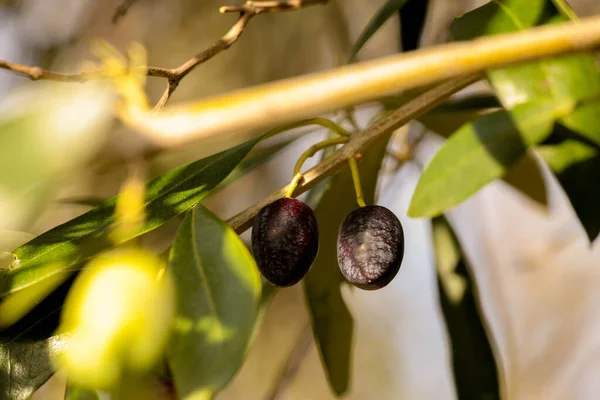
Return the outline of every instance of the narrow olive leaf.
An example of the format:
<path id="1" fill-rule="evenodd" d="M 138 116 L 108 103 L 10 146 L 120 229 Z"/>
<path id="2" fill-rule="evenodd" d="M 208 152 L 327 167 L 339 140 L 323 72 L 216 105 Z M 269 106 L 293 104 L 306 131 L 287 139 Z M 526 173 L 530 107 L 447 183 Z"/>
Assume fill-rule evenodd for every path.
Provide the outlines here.
<path id="1" fill-rule="evenodd" d="M 45 340 L 30 342 L 13 342 L 0 344 L 0 400 L 22 400 L 29 399 L 33 392 L 45 383 L 54 373 L 52 366 L 51 357 L 63 347 L 64 343 L 64 338 L 59 336 L 55 336 Z"/>
<path id="2" fill-rule="evenodd" d="M 176 284 L 178 309 L 173 339 L 168 351 L 168 361 L 171 368 L 177 393 L 181 398 L 210 399 L 228 383 L 241 366 L 256 322 L 261 295 L 261 277 L 251 254 L 237 234 L 223 221 L 199 204 L 189 212 L 178 232 L 171 251 L 169 265 Z"/>
<path id="3" fill-rule="evenodd" d="M 408 213 L 410 217 L 432 217 L 440 214 L 449 208 L 458 204 L 495 179 L 502 177 L 510 167 L 526 153 L 528 147 L 541 142 L 550 134 L 555 120 L 571 111 L 573 106 L 570 102 L 559 104 L 551 100 L 543 100 L 517 106 L 511 111 L 501 110 L 484 115 L 476 120 L 465 125 L 449 138 L 424 171 L 413 196 Z"/>
<path id="4" fill-rule="evenodd" d="M 600 234 L 600 214 L 597 207 L 600 203 L 600 152 L 597 147 L 572 139 L 567 139 L 556 145 L 545 145 L 538 148 L 540 154 L 553 171 L 567 195 L 573 208 L 582 224 L 591 242 Z"/>
<path id="5" fill-rule="evenodd" d="M 409 0 L 402 10 L 398 12 L 400 23 L 400 35 L 401 51 L 409 51 L 416 50 L 419 46 L 425 23 L 430 0 Z"/>
<path id="6" fill-rule="evenodd" d="M 214 193 L 246 175 L 259 166 L 267 162 L 286 148 L 301 136 L 306 134 L 306 132 L 299 133 L 276 143 L 263 147 L 258 147 L 253 149 L 246 158 L 242 160 L 236 168 L 217 186 L 213 192 Z"/>
<path id="7" fill-rule="evenodd" d="M 408 0 L 387 0 L 383 5 L 371 19 L 365 28 L 361 33 L 359 37 L 352 47 L 347 63 L 351 63 L 354 62 L 358 53 L 369 40 L 392 16 L 396 14 Z"/>
<path id="8" fill-rule="evenodd" d="M 600 93 L 600 76 L 595 58 L 592 54 L 568 55 L 490 71 L 487 77 L 505 108 L 511 109 L 517 105 L 543 97 L 551 97 L 559 101 L 566 98 L 575 101 L 579 101 L 597 97 Z M 538 25 L 562 22 L 566 19 L 545 0 L 533 0 L 525 2 L 518 0 L 499 0 L 488 3 L 455 20 L 450 29 L 453 37 L 458 40 L 469 40 L 479 36 L 490 35 L 522 30 Z M 600 103 L 588 105 L 563 118 L 561 123 L 600 145 Z"/>
<path id="9" fill-rule="evenodd" d="M 503 108 L 494 95 L 476 95 L 463 98 L 450 100 L 436 107 L 419 117 L 418 121 L 428 129 L 436 133 L 445 138 L 448 138 L 462 126 L 483 115 L 497 110 Z"/>
<path id="10" fill-rule="evenodd" d="M 341 395 L 348 390 L 352 362 L 351 353 L 353 330 L 353 321 L 341 295 L 340 286 L 344 281 L 339 269 L 337 261 L 336 245 L 339 228 L 345 216 L 357 206 L 353 183 L 349 168 L 344 168 L 331 181 L 315 210 L 315 214 L 319 225 L 319 252 L 315 261 L 304 281 L 304 288 L 312 323 L 313 331 L 329 384 L 336 395 Z M 374 203 L 376 181 L 390 136 L 381 139 L 370 148 L 359 165 L 365 200 L 369 204 Z"/>
<path id="11" fill-rule="evenodd" d="M 481 317 L 477 297 L 476 286 L 461 248 L 450 226 L 444 217 L 436 217 L 432 222 L 433 245 L 437 267 L 437 275 L 439 299 L 450 341 L 453 375 L 458 399 L 490 399 L 500 399 L 497 368 L 492 349 L 484 324 Z"/>
<path id="12" fill-rule="evenodd" d="M 57 273 L 71 268 L 77 263 L 88 258 L 113 244 L 106 237 L 114 221 L 115 197 L 106 201 L 101 205 L 76 218 L 54 228 L 16 249 L 14 253 L 17 259 L 12 269 L 0 272 L 0 297 L 17 291 Z M 133 233 L 129 239 L 155 229 L 173 217 L 186 211 L 208 194 L 233 170 L 261 138 L 258 138 L 222 152 L 189 164 L 178 167 L 149 181 L 146 190 L 146 220 L 141 230 Z"/>
<path id="13" fill-rule="evenodd" d="M 98 393 L 94 390 L 87 389 L 75 386 L 69 382 L 67 384 L 64 400 L 100 400 Z"/>

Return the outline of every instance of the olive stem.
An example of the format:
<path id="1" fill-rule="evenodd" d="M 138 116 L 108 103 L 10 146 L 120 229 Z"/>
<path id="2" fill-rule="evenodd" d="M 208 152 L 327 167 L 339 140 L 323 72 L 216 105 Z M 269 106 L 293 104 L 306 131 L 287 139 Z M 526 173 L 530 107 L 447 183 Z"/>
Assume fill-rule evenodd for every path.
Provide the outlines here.
<path id="1" fill-rule="evenodd" d="M 290 184 L 285 196 L 288 197 L 292 197 L 293 193 L 303 177 L 301 170 L 304 163 L 307 159 L 315 155 L 319 151 L 328 147 L 348 142 L 349 138 L 345 136 L 341 137 L 335 138 L 325 140 L 315 144 L 310 147 L 300 156 L 295 165 L 294 170 L 294 177 Z"/>
<path id="2" fill-rule="evenodd" d="M 356 156 L 348 158 L 348 163 L 350 167 L 351 173 L 356 195 L 357 204 L 361 207 L 366 206 L 363 196 L 362 187 L 360 181 L 360 177 L 357 163 Z"/>
<path id="3" fill-rule="evenodd" d="M 571 20 L 575 21 L 579 20 L 579 18 L 573 10 L 566 0 L 552 0 L 557 9 L 561 12 Z"/>
<path id="4" fill-rule="evenodd" d="M 294 191 L 302 179 L 303 177 L 302 173 L 296 173 L 290 184 L 290 186 L 287 192 L 286 191 L 285 197 L 290 198 L 292 197 Z"/>

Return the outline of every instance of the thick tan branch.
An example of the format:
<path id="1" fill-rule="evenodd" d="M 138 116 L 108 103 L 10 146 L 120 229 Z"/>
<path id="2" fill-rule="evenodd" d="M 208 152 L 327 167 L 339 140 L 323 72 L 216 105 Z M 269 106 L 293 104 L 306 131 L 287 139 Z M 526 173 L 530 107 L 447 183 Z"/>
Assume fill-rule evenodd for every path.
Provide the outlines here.
<path id="1" fill-rule="evenodd" d="M 317 73 L 296 77 L 235 91 L 190 103 L 180 104 L 169 108 L 160 113 L 148 113 L 135 115 L 129 120 L 130 125 L 162 147 L 174 147 L 209 137 L 230 135 L 242 131 L 254 131 L 257 136 L 265 130 L 301 119 L 309 118 L 338 109 L 375 100 L 382 97 L 415 88 L 434 84 L 452 78 L 542 58 L 592 50 L 600 46 L 600 15 L 575 22 L 548 25 L 514 33 L 496 35 L 469 41 L 452 43 L 400 54 Z"/>
<path id="2" fill-rule="evenodd" d="M 321 181 L 334 173 L 347 164 L 348 159 L 358 153 L 363 152 L 374 139 L 392 132 L 436 106 L 460 90 L 480 79 L 480 75 L 472 75 L 441 84 L 410 101 L 389 115 L 376 122 L 361 133 L 353 135 L 348 143 L 309 171 L 303 174 L 303 179 L 294 192 L 295 196 L 302 194 Z M 254 205 L 226 221 L 236 232 L 241 233 L 248 229 L 259 210 L 266 205 L 284 196 L 289 188 L 288 184 Z"/>

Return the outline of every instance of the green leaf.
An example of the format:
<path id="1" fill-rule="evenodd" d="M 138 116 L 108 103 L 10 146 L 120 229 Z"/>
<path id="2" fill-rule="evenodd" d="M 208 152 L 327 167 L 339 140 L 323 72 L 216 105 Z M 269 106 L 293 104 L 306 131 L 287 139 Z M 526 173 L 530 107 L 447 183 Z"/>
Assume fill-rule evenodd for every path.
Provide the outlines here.
<path id="1" fill-rule="evenodd" d="M 383 5 L 371 19 L 365 28 L 361 33 L 359 37 L 352 47 L 347 63 L 351 63 L 355 61 L 357 54 L 373 35 L 409 0 L 387 0 Z"/>
<path id="2" fill-rule="evenodd" d="M 502 107 L 495 96 L 483 95 L 476 95 L 458 99 L 452 99 L 430 110 L 418 118 L 418 121 L 428 129 L 436 133 L 445 138 L 448 138 L 462 126 L 481 116 L 494 111 Z"/>
<path id="3" fill-rule="evenodd" d="M 419 46 L 426 20 L 427 12 L 431 2 L 428 0 L 414 0 L 409 2 L 403 7 L 401 12 L 398 12 L 400 21 L 400 32 L 401 50 L 405 52 L 408 51 L 416 50 Z"/>
<path id="4" fill-rule="evenodd" d="M 94 390 L 87 389 L 75 386 L 72 383 L 68 382 L 66 390 L 64 400 L 100 400 L 98 393 Z"/>
<path id="5" fill-rule="evenodd" d="M 600 94 L 600 76 L 595 58 L 591 53 L 572 56 L 563 56 L 490 71 L 488 73 L 488 78 L 500 100 L 507 109 L 511 109 L 517 105 L 532 101 L 542 97 L 551 97 L 559 101 L 568 99 L 576 102 L 596 97 Z M 545 0 L 533 0 L 524 2 L 520 0 L 498 0 L 487 4 L 455 20 L 451 27 L 451 35 L 458 40 L 469 40 L 481 35 L 490 35 L 521 30 L 537 25 L 560 22 L 566 20 Z M 562 123 L 587 138 L 600 144 L 600 103 L 588 105 L 563 118 Z"/>
<path id="6" fill-rule="evenodd" d="M 229 382 L 242 364 L 256 322 L 261 294 L 261 278 L 254 260 L 243 242 L 230 227 L 201 205 L 197 206 L 189 212 L 177 234 L 170 256 L 169 265 L 176 284 L 178 311 L 174 336 L 169 351 L 168 358 L 177 392 L 181 398 L 210 399 Z"/>
<path id="7" fill-rule="evenodd" d="M 600 202 L 600 152 L 597 147 L 574 139 L 567 139 L 558 144 L 540 146 L 538 151 L 553 171 L 567 195 L 573 208 L 582 224 L 591 242 L 600 234 L 600 214 L 597 209 Z"/>
<path id="8" fill-rule="evenodd" d="M 353 183 L 349 168 L 345 167 L 333 178 L 315 210 L 315 214 L 319 225 L 319 252 L 312 267 L 304 280 L 304 287 L 310 313 L 314 335 L 330 386 L 338 396 L 347 391 L 350 377 L 351 359 L 351 350 L 353 331 L 353 321 L 340 292 L 340 286 L 344 280 L 339 270 L 337 259 L 336 245 L 339 226 L 346 215 L 357 206 Z M 365 201 L 371 205 L 374 201 L 376 182 L 389 137 L 384 137 L 374 144 L 364 156 L 359 166 Z"/>
<path id="9" fill-rule="evenodd" d="M 55 352 L 60 351 L 64 343 L 64 338 L 59 336 L 55 336 L 42 341 L 28 342 L 13 342 L 0 344 L 0 400 L 23 400 L 27 399 L 54 374 L 51 362 L 51 358 Z"/>
<path id="10" fill-rule="evenodd" d="M 458 399 L 499 399 L 498 373 L 492 349 L 480 313 L 477 297 L 477 291 L 467 263 L 457 239 L 452 231 L 450 226 L 444 217 L 438 217 L 432 220 L 432 229 L 434 250 L 437 267 L 437 275 L 439 299 L 441 308 L 450 340 L 454 381 Z"/>
<path id="11" fill-rule="evenodd" d="M 0 272 L 0 297 L 19 290 L 72 267 L 76 264 L 111 246 L 106 236 L 114 220 L 116 197 L 106 201 L 101 205 L 78 217 L 54 228 L 16 249 L 14 253 L 18 260 L 12 270 Z M 259 138 L 222 152 L 189 164 L 178 167 L 149 181 L 147 185 L 145 209 L 146 213 L 146 221 L 141 230 L 132 234 L 131 239 L 158 227 L 173 217 L 186 211 L 208 194 L 232 171 L 260 139 Z"/>
<path id="12" fill-rule="evenodd" d="M 414 193 L 408 215 L 414 217 L 432 217 L 440 214 L 449 208 L 458 204 L 495 179 L 503 176 L 510 167 L 525 155 L 527 148 L 544 140 L 551 132 L 554 120 L 571 111 L 573 105 L 568 102 L 561 104 L 546 100 L 516 106 L 512 111 L 501 110 L 487 114 L 464 126 L 448 139 L 425 170 Z"/>
<path id="13" fill-rule="evenodd" d="M 250 172 L 257 167 L 269 161 L 270 160 L 281 151 L 291 144 L 301 136 L 307 133 L 305 131 L 285 139 L 264 147 L 258 147 L 253 149 L 246 158 L 242 160 L 236 168 L 218 186 L 213 193 L 225 187 Z"/>
<path id="14" fill-rule="evenodd" d="M 419 121 L 428 129 L 446 138 L 450 137 L 454 133 L 462 126 L 487 113 L 492 111 L 500 106 L 495 96 L 483 95 L 478 95 L 449 101 L 437 107 L 420 117 Z M 507 170 L 502 179 L 514 188 L 534 201 L 547 207 L 547 195 L 545 183 L 538 163 L 532 155 L 527 153 Z"/>

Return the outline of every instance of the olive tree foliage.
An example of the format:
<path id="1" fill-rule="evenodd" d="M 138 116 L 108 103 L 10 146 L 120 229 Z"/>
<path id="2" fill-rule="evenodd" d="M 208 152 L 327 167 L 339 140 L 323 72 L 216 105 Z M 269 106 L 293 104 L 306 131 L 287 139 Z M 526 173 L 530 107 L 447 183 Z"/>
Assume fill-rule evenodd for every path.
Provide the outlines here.
<path id="1" fill-rule="evenodd" d="M 459 398 L 500 398 L 501 392 L 493 344 L 478 309 L 478 294 L 467 259 L 444 213 L 495 180 L 502 179 L 542 206 L 548 205 L 539 163 L 543 160 L 559 180 L 591 242 L 600 234 L 600 185 L 600 76 L 592 49 L 600 44 L 600 21 L 596 17 L 569 23 L 577 17 L 563 0 L 494 0 L 454 20 L 448 31 L 453 43 L 430 50 L 419 49 L 429 2 L 422 0 L 388 0 L 368 24 L 346 58 L 345 68 L 170 107 L 168 101 L 192 69 L 234 45 L 248 25 L 265 13 L 295 12 L 327 1 L 298 1 L 252 2 L 220 9 L 240 15 L 237 21 L 221 39 L 177 68 L 147 67 L 143 49 L 133 45 L 126 57 L 103 44 L 98 51 L 101 61 L 97 69 L 68 75 L 0 60 L 0 67 L 36 80 L 62 81 L 49 98 L 25 92 L 0 113 L 0 173 L 3 227 L 11 229 L 28 218 L 26 211 L 38 207 L 35 194 L 48 189 L 41 183 L 89 156 L 85 133 L 109 130 L 115 116 L 153 141 L 159 149 L 181 146 L 209 134 L 226 134 L 245 125 L 257 132 L 246 142 L 173 169 L 147 180 L 132 172 L 115 198 L 94 200 L 89 211 L 38 236 L 4 254 L 0 278 L 0 399 L 26 399 L 54 374 L 70 333 L 58 329 L 62 305 L 90 259 L 130 243 L 175 219 L 180 225 L 167 253 L 160 255 L 174 284 L 175 317 L 168 323 L 169 343 L 160 354 L 161 364 L 146 378 L 172 389 L 169 397 L 209 399 L 226 387 L 243 363 L 274 289 L 260 278 L 254 259 L 239 235 L 249 228 L 259 209 L 289 192 L 294 196 L 309 191 L 308 203 L 313 207 L 320 232 L 320 252 L 302 283 L 315 339 L 332 392 L 340 396 L 351 388 L 353 320 L 340 292 L 344 281 L 337 265 L 335 245 L 341 220 L 357 206 L 349 161 L 360 155 L 359 172 L 365 203 L 374 205 L 376 184 L 386 156 L 407 163 L 422 137 L 403 137 L 406 153 L 390 155 L 385 149 L 399 127 L 415 122 L 448 139 L 428 165 L 424 166 L 408 212 L 409 218 L 430 218 L 437 265 L 439 297 L 450 341 L 455 384 Z M 346 139 L 296 180 L 225 222 L 204 207 L 203 199 L 272 157 L 300 136 L 287 135 L 285 140 L 257 148 L 258 142 L 305 125 L 321 125 Z M 362 46 L 391 18 L 400 18 L 402 54 L 362 65 L 353 63 Z M 376 101 L 386 110 L 361 131 L 353 122 L 353 106 Z M 143 91 L 146 76 L 164 78 L 168 85 L 157 105 L 150 105 Z M 482 79 L 490 86 L 490 93 L 450 99 L 453 94 Z M 68 383 L 66 399 L 96 398 L 95 389 Z M 16 172 L 9 167 L 18 164 L 23 152 L 34 153 L 37 164 Z M 72 150 L 61 162 L 49 163 L 50 152 L 67 147 Z M 320 115 L 344 108 L 344 123 L 323 119 Z M 49 130 L 62 132 L 61 143 L 44 142 L 43 133 Z M 59 118 L 65 107 L 80 116 L 66 126 Z M 117 9 L 116 19 L 136 4 L 130 0 Z M 81 90 L 63 89 L 80 81 L 91 81 Z M 256 112 L 269 103 L 269 113 Z M 39 143 L 38 147 L 25 147 L 25 143 Z M 320 96 L 304 96 L 312 90 Z"/>

